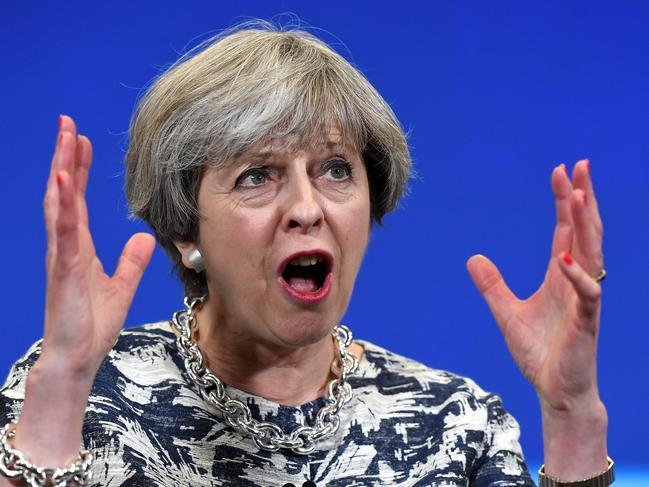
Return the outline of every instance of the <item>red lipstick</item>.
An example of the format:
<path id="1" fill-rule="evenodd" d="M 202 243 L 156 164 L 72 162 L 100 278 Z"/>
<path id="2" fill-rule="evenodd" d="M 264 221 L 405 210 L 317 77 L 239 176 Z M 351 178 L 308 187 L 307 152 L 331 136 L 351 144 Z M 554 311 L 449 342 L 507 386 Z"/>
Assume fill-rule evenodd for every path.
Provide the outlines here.
<path id="1" fill-rule="evenodd" d="M 333 258 L 330 253 L 319 249 L 304 251 L 297 252 L 284 259 L 278 269 L 278 282 L 280 286 L 289 297 L 301 304 L 308 305 L 316 304 L 324 300 L 328 295 L 331 290 L 332 284 L 332 278 Z M 300 265 L 296 262 L 301 258 L 312 257 L 314 256 L 318 258 L 317 263 L 310 265 Z M 302 283 L 301 285 L 291 286 L 290 281 Z M 309 286 L 308 281 L 313 286 L 317 285 L 317 289 L 308 289 Z M 295 260 L 296 264 L 292 264 Z"/>

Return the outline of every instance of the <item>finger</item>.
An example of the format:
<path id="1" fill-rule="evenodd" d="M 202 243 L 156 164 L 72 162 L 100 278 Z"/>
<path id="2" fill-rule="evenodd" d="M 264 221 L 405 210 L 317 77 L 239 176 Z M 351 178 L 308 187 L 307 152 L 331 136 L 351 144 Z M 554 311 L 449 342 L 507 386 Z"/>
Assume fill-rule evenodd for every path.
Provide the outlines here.
<path id="1" fill-rule="evenodd" d="M 482 255 L 474 255 L 467 262 L 467 268 L 475 284 L 487 303 L 499 326 L 504 334 L 510 317 L 513 312 L 513 306 L 519 301 L 507 286 L 498 269 L 489 259 Z"/>
<path id="2" fill-rule="evenodd" d="M 93 151 L 92 150 L 92 145 L 89 139 L 83 135 L 79 135 L 77 138 L 76 165 L 76 175 L 75 173 L 77 191 L 81 194 L 85 193 L 87 185 L 88 176 L 92 160 Z"/>
<path id="3" fill-rule="evenodd" d="M 596 318 L 599 311 L 601 295 L 601 285 L 581 267 L 579 263 L 568 253 L 564 252 L 557 260 L 559 266 L 562 272 L 571 283 L 578 297 L 578 312 L 581 317 L 585 318 L 583 322 L 586 328 L 592 331 L 596 331 Z"/>
<path id="4" fill-rule="evenodd" d="M 58 135 L 54 154 L 51 167 L 50 174 L 48 181 L 48 189 L 55 187 L 57 183 L 56 178 L 60 172 L 65 171 L 72 175 L 74 174 L 77 139 L 76 133 L 61 130 Z"/>
<path id="5" fill-rule="evenodd" d="M 59 159 L 60 152 L 59 149 L 61 144 L 62 134 L 61 129 L 63 125 L 63 115 L 59 115 L 56 142 L 50 165 L 50 171 L 48 176 L 46 197 L 48 192 L 56 192 L 56 181 L 55 179 L 56 175 L 59 171 L 57 163 Z M 51 203 L 58 200 L 58 194 L 50 196 L 51 201 L 49 206 L 52 207 Z"/>
<path id="6" fill-rule="evenodd" d="M 74 185 L 70 175 L 67 172 L 63 171 L 57 174 L 57 182 L 59 198 L 58 205 L 59 209 L 56 221 L 56 253 L 53 266 L 54 270 L 54 278 L 61 279 L 65 277 L 76 267 L 80 265 L 78 230 L 78 217 Z"/>
<path id="7" fill-rule="evenodd" d="M 553 257 L 564 251 L 571 251 L 573 219 L 572 218 L 571 203 L 572 185 L 568 176 L 565 164 L 561 164 L 553 170 L 551 178 L 551 186 L 555 197 L 556 217 L 556 224 L 553 237 L 551 254 Z"/>
<path id="8" fill-rule="evenodd" d="M 155 239 L 151 235 L 144 233 L 139 233 L 132 236 L 126 244 L 120 257 L 113 279 L 117 283 L 119 291 L 122 297 L 129 305 L 134 295 L 141 278 L 149 262 L 155 246 Z"/>
<path id="9" fill-rule="evenodd" d="M 72 118 L 66 115 L 60 115 L 59 118 L 56 148 L 59 149 L 62 135 L 65 133 L 71 134 L 75 140 L 77 136 L 77 132 L 76 125 Z M 48 188 L 56 185 L 56 174 L 63 170 L 68 170 L 70 172 L 65 166 L 61 166 L 61 162 L 65 163 L 70 161 L 60 159 L 61 152 L 56 149 L 52 159 L 50 174 L 48 180 Z"/>
<path id="10" fill-rule="evenodd" d="M 93 239 L 87 224 L 82 224 L 80 220 L 77 228 L 79 240 L 79 247 L 80 255 L 84 262 L 100 262 L 96 255 Z M 97 275 L 103 274 L 103 267 L 96 269 L 100 271 Z M 80 210 L 78 210 L 79 214 Z"/>
<path id="11" fill-rule="evenodd" d="M 57 176 L 63 173 L 67 173 L 66 168 L 74 165 L 73 160 L 75 156 L 76 142 L 73 135 L 68 132 L 60 132 L 58 137 L 53 160 L 52 171 L 44 199 L 44 210 L 47 240 L 48 240 L 47 269 L 50 269 L 51 262 L 55 255 L 57 250 L 57 221 L 59 216 L 61 199 L 59 194 L 61 189 L 57 182 Z"/>
<path id="12" fill-rule="evenodd" d="M 60 122 L 59 131 L 64 132 L 70 132 L 75 138 L 77 135 L 77 129 L 76 124 L 70 116 L 62 114 L 60 117 Z"/>
<path id="13" fill-rule="evenodd" d="M 67 171 L 73 178 L 73 183 L 76 170 L 76 157 L 77 135 L 77 130 L 76 125 L 73 119 L 66 115 L 62 115 L 60 131 L 64 140 L 69 138 L 69 141 L 66 141 L 65 145 L 62 144 L 61 149 L 62 147 L 61 159 L 58 161 L 59 165 L 57 169 L 59 171 Z"/>
<path id="14" fill-rule="evenodd" d="M 578 161 L 573 169 L 574 188 L 582 189 L 586 195 L 588 203 L 588 212 L 592 220 L 596 230 L 601 235 L 603 235 L 603 226 L 594 189 L 590 172 L 590 162 L 586 159 Z"/>
<path id="15" fill-rule="evenodd" d="M 594 275 L 603 268 L 602 240 L 601 236 L 598 232 L 589 207 L 590 202 L 586 193 L 581 189 L 575 189 L 571 199 L 571 204 L 573 216 L 575 233 L 576 249 L 573 249 L 573 253 L 582 266 L 589 274 Z"/>
<path id="16" fill-rule="evenodd" d="M 58 187 L 55 182 L 55 166 L 58 155 L 61 142 L 61 133 L 58 134 L 54 153 L 52 159 L 50 174 L 48 178 L 48 183 L 43 203 L 47 238 L 48 244 L 48 253 L 54 250 L 56 231 L 56 220 L 58 213 L 58 201 L 59 197 L 58 192 Z"/>
<path id="17" fill-rule="evenodd" d="M 88 217 L 87 206 L 85 198 L 85 193 L 87 185 L 88 177 L 92 159 L 92 146 L 90 140 L 82 135 L 77 136 L 76 159 L 75 184 L 78 197 L 78 206 L 81 222 L 88 225 Z"/>

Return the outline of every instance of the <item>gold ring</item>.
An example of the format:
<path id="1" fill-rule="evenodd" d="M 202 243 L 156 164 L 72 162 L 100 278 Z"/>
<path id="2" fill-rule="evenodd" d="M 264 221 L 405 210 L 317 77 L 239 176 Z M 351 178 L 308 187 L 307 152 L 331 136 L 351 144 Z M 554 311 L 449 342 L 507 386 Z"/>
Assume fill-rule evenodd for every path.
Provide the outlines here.
<path id="1" fill-rule="evenodd" d="M 594 279 L 597 283 L 601 283 L 605 278 L 607 274 L 605 269 L 602 269 L 598 274 L 598 275 L 594 277 Z"/>

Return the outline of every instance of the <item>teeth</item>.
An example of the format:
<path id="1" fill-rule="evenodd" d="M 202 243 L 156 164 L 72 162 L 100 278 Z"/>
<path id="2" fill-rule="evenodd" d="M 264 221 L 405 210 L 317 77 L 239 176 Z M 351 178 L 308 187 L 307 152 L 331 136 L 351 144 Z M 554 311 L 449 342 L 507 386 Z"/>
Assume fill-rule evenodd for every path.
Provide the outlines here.
<path id="1" fill-rule="evenodd" d="M 315 255 L 309 256 L 301 256 L 297 257 L 290 262 L 291 265 L 302 266 L 308 266 L 313 265 L 323 260 L 322 257 Z"/>

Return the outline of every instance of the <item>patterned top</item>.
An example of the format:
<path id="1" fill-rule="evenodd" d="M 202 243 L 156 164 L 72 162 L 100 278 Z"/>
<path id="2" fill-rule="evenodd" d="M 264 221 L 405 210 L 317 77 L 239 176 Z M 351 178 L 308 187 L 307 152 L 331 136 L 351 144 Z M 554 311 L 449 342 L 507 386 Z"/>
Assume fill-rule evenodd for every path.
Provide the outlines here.
<path id="1" fill-rule="evenodd" d="M 251 439 L 228 427 L 188 378 L 169 323 L 165 322 L 125 330 L 98 372 L 89 400 L 83 430 L 83 443 L 94 452 L 93 485 L 110 486 L 293 486 L 328 486 L 533 486 L 518 443 L 519 430 L 516 421 L 505 412 L 499 397 L 482 391 L 472 380 L 430 368 L 366 342 L 360 342 L 366 350 L 357 371 L 350 379 L 354 397 L 342 408 L 340 427 L 335 435 L 319 443 L 311 454 L 300 455 L 287 451 L 271 452 L 259 450 Z M 247 402 L 255 418 L 276 423 L 286 431 L 306 421 L 311 424 L 324 398 L 296 407 L 283 406 L 227 386 L 228 395 Z M 13 367 L 0 393 L 0 423 L 15 419 L 21 407 L 27 373 L 41 352 L 37 342 Z"/>

